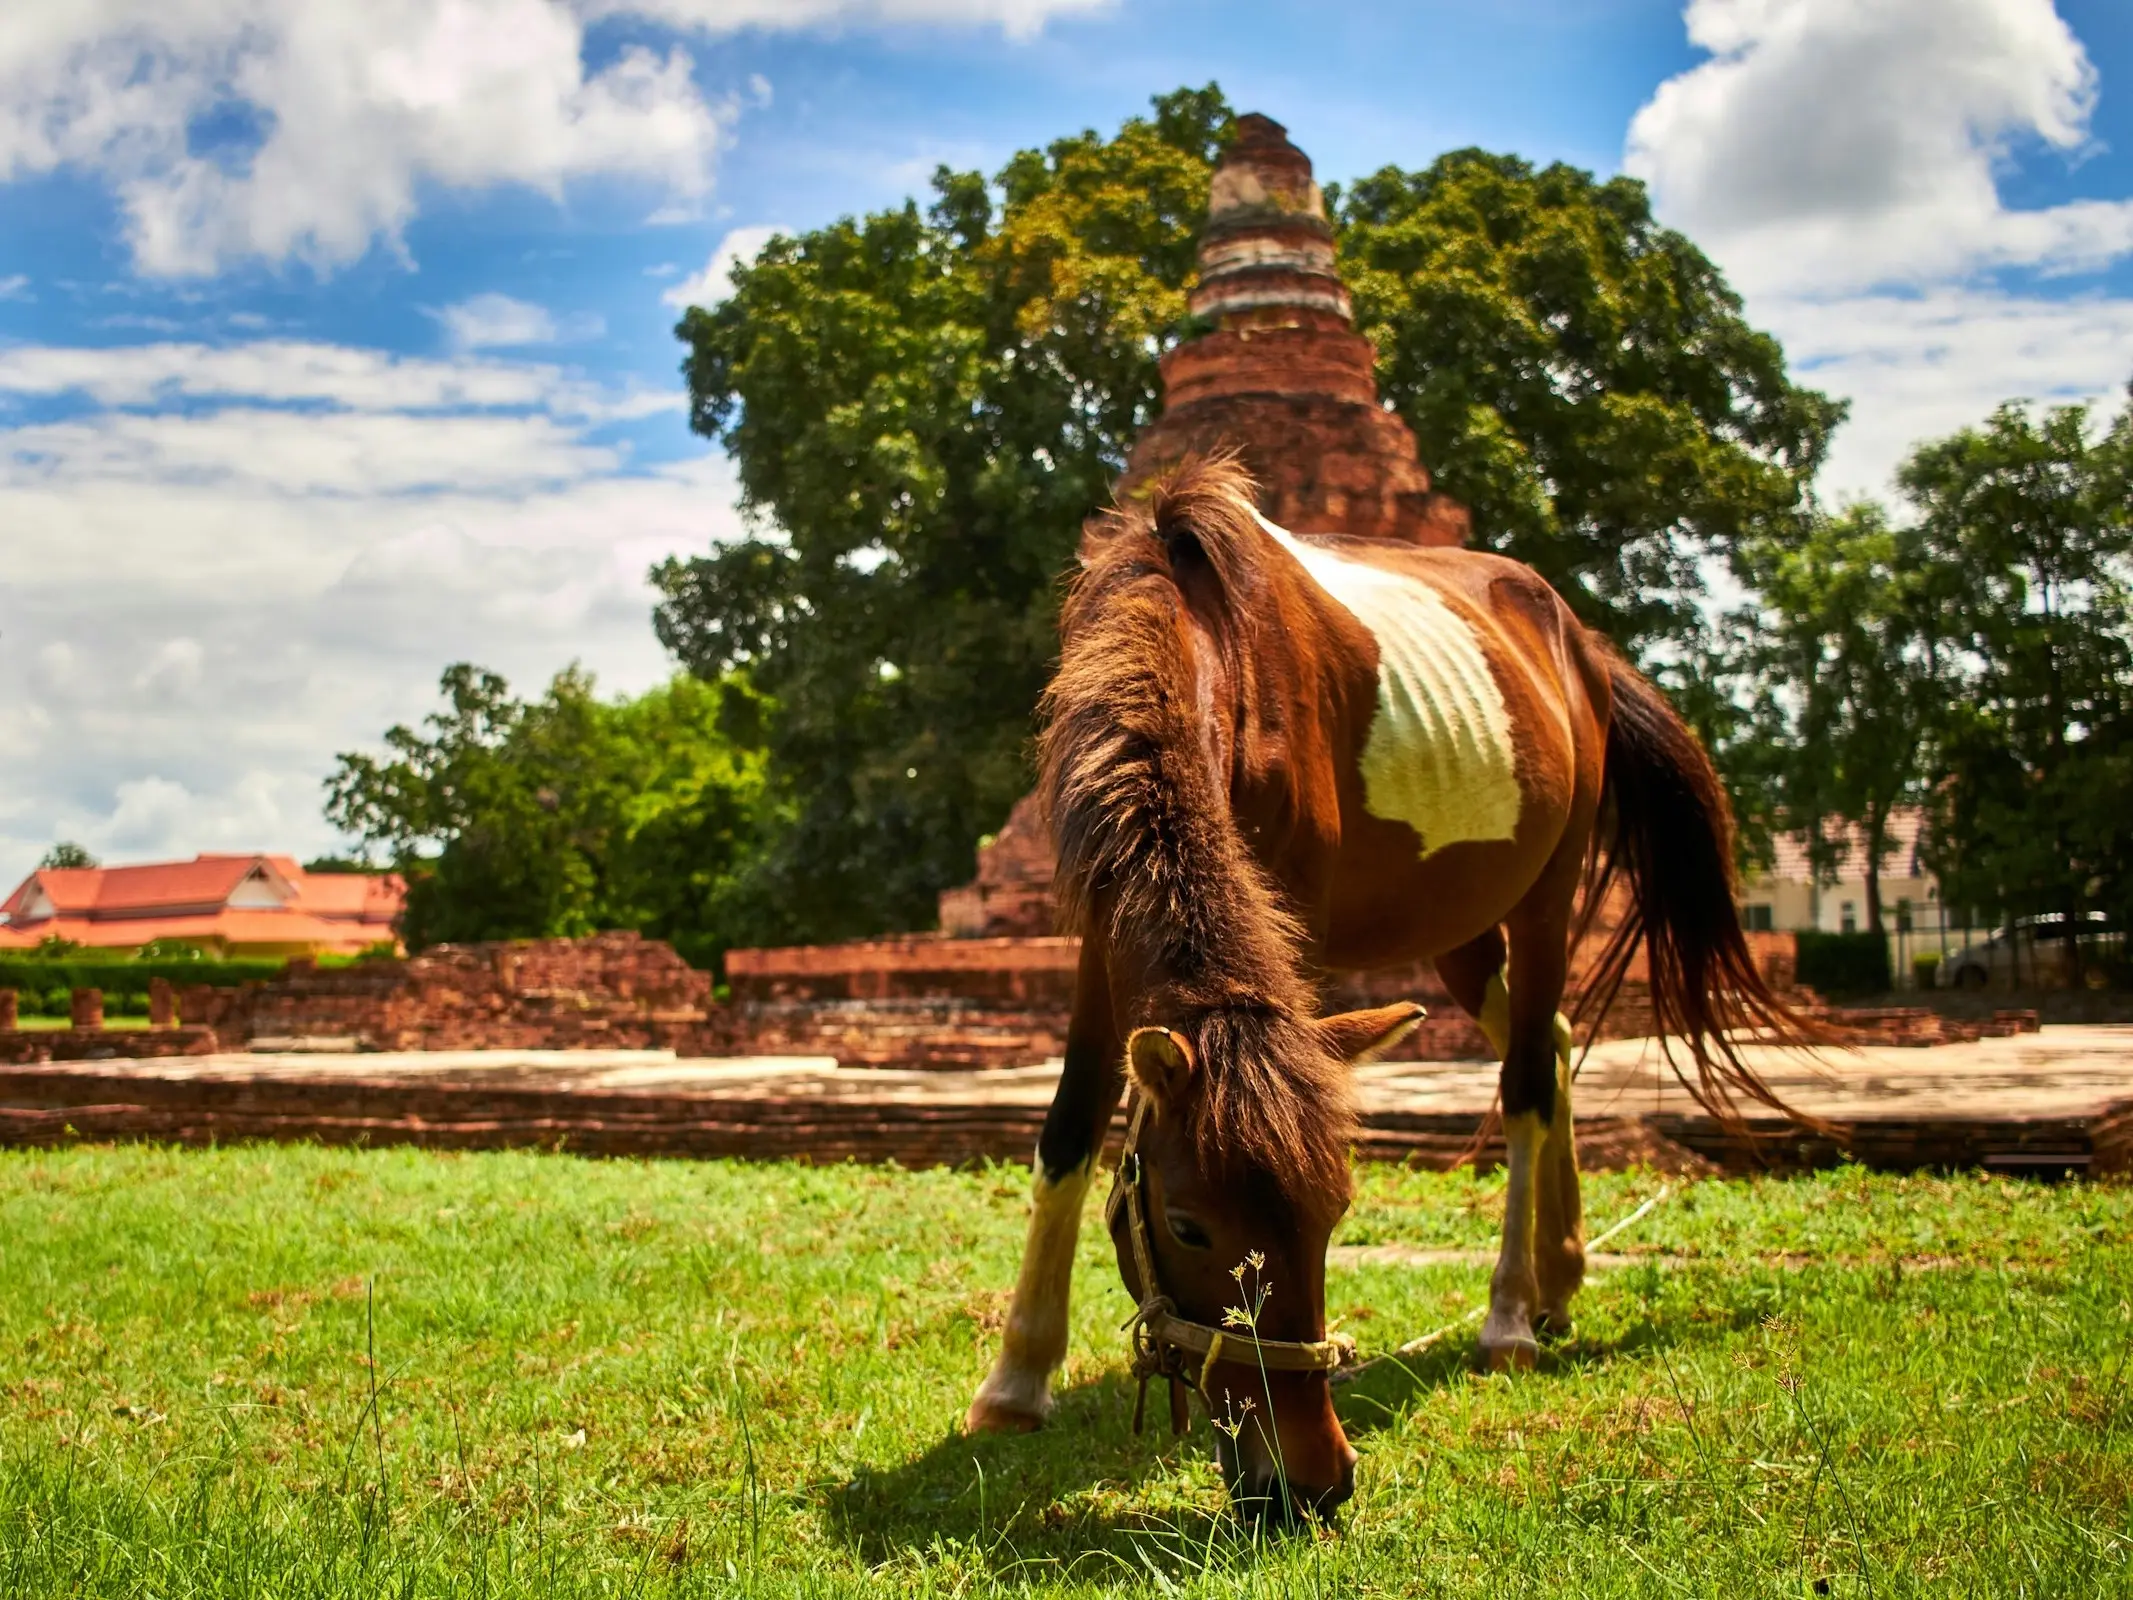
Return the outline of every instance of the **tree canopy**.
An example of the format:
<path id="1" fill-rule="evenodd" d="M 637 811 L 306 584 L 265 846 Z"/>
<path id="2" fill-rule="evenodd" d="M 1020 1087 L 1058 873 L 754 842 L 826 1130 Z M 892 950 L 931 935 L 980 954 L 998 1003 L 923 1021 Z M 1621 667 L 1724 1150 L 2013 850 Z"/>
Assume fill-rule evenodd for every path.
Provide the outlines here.
<path id="1" fill-rule="evenodd" d="M 409 895 L 400 931 L 409 944 L 587 933 L 624 926 L 669 939 L 691 959 L 705 964 L 742 932 L 753 938 L 767 919 L 747 903 L 746 875 L 773 823 L 760 747 L 762 702 L 742 678 L 711 684 L 685 675 L 634 700 L 602 701 L 590 677 L 574 668 L 559 674 L 537 701 L 518 700 L 501 677 L 461 662 L 445 670 L 439 687 L 446 704 L 417 730 L 397 725 L 384 735 L 385 754 L 344 753 L 327 783 L 327 818 L 406 875 Z"/>
<path id="2" fill-rule="evenodd" d="M 811 939 L 929 924 L 938 889 L 970 876 L 973 846 L 1026 788 L 1032 712 L 1054 655 L 1057 590 L 1084 517 L 1098 507 L 1161 398 L 1157 359 L 1181 334 L 1210 171 L 1231 128 L 1230 107 L 1212 86 L 1164 96 L 1108 139 L 1090 131 L 1014 157 L 994 178 L 941 169 L 926 211 L 913 204 L 774 241 L 735 274 L 730 298 L 682 318 L 692 425 L 732 451 L 755 537 L 657 570 L 660 637 L 686 666 L 712 680 L 741 667 L 774 701 L 771 778 L 793 815 L 757 872 L 762 891 Z M 1390 167 L 1335 197 L 1341 249 L 1387 398 L 1406 416 L 1443 488 L 1473 506 L 1479 541 L 1532 562 L 1628 649 L 1680 664 L 1705 647 L 1693 604 L 1703 561 L 1794 516 L 1841 407 L 1788 381 L 1775 342 L 1749 328 L 1716 269 L 1679 236 L 1654 225 L 1640 185 L 1465 151 L 1414 174 Z"/>
<path id="3" fill-rule="evenodd" d="M 1103 501 L 1134 434 L 1155 412 L 1163 332 L 1183 315 L 1194 223 L 1229 112 L 1212 90 L 1171 96 L 1107 141 L 1090 132 L 1014 158 L 990 187 L 978 174 L 939 171 L 929 211 L 913 205 L 770 242 L 716 309 L 691 308 L 681 323 L 694 426 L 730 447 L 759 537 L 659 569 L 658 634 L 688 667 L 713 678 L 743 665 L 778 703 L 771 736 L 777 777 L 795 812 L 761 874 L 810 937 L 828 938 L 930 922 L 937 890 L 970 875 L 974 845 L 1026 787 L 1030 717 L 1055 650 L 1055 581 L 1069 563 L 1082 518 Z"/>
<path id="4" fill-rule="evenodd" d="M 1933 844 L 1949 899 L 2011 914 L 2061 913 L 2071 919 L 2094 907 L 2133 917 L 2133 823 L 2126 800 L 2133 786 L 2133 406 L 2102 432 L 2088 406 L 2041 410 L 2010 403 L 1980 426 L 1919 447 L 1898 478 L 1916 511 L 1924 597 L 1934 635 L 1944 643 Z"/>
<path id="5" fill-rule="evenodd" d="M 1743 542 L 1791 527 L 1845 405 L 1790 381 L 1777 340 L 1752 328 L 1719 271 L 1685 236 L 1656 224 L 1642 183 L 1470 149 L 1446 154 L 1420 172 L 1388 167 L 1336 195 L 1343 269 L 1355 299 L 1358 327 L 1376 343 L 1380 391 L 1412 427 L 1439 486 L 1472 508 L 1476 544 L 1533 565 L 1590 622 L 1634 654 L 1678 661 L 1702 635 L 1703 559 L 1732 559 Z"/>
<path id="6" fill-rule="evenodd" d="M 1898 804 L 1925 806 L 1924 854 L 1957 921 L 2057 914 L 2071 940 L 2093 911 L 2133 918 L 2133 815 L 2125 804 L 2133 763 L 2133 406 L 2102 428 L 2090 407 L 2006 404 L 1981 425 L 1917 445 L 1897 474 L 1906 505 L 1900 518 L 1869 502 L 1811 518 L 1804 539 L 1750 543 L 1744 555 L 1758 625 L 1749 636 L 1778 818 L 1806 839 L 1817 875 L 1830 882 L 1851 833 L 1878 866 Z M 1867 924 L 1880 925 L 1877 874 L 1867 874 Z"/>

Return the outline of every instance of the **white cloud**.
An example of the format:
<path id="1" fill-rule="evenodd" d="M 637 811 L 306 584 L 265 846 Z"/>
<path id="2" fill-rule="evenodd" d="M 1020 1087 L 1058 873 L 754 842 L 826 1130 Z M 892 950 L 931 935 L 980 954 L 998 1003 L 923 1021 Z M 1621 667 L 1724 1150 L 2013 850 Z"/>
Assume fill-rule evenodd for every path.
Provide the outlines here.
<path id="1" fill-rule="evenodd" d="M 206 851 L 281 850 L 281 846 L 266 842 L 286 837 L 290 822 L 309 799 L 305 786 L 264 770 L 238 774 L 233 781 L 204 793 L 156 773 L 116 784 L 109 812 L 77 811 L 67 818 L 61 834 L 82 843 L 102 859 L 152 858 L 172 854 L 167 841 L 185 839 L 184 854 Z"/>
<path id="2" fill-rule="evenodd" d="M 76 837 L 104 854 L 134 858 L 216 848 L 274 848 L 309 854 L 332 846 L 319 786 L 337 751 L 375 747 L 385 727 L 432 710 L 438 671 L 455 658 L 489 664 L 530 692 L 571 659 L 583 660 L 612 691 L 640 689 L 671 670 L 650 629 L 646 568 L 666 554 L 701 550 L 738 530 L 730 468 L 720 457 L 632 473 L 621 451 L 584 433 L 631 398 L 582 405 L 556 397 L 587 386 L 549 367 L 494 362 L 402 363 L 365 351 L 270 343 L 215 352 L 156 347 L 130 380 L 101 351 L 9 350 L 0 380 L 89 401 L 88 414 L 0 426 L 0 742 L 9 772 L 0 811 L 0 878 L 12 883 L 56 837 Z M 393 410 L 384 390 L 405 386 L 410 408 Z"/>
<path id="3" fill-rule="evenodd" d="M 1692 0 L 1685 14 L 1689 35 L 1712 58 L 1663 84 L 1631 124 L 1625 166 L 1648 181 L 1664 214 L 1725 257 L 1745 287 L 1837 289 L 1951 276 L 1996 266 L 2088 267 L 2133 249 L 2133 201 L 2086 201 L 2024 212 L 2004 206 L 1995 181 L 1995 167 L 2024 145 L 2075 153 L 2084 145 L 2098 78 L 2082 46 L 2047 0 Z"/>
<path id="4" fill-rule="evenodd" d="M 138 269 L 157 276 L 206 275 L 240 260 L 301 261 L 322 272 L 355 261 L 379 241 L 398 251 L 426 187 L 469 191 L 510 184 L 558 197 L 568 184 L 594 178 L 646 184 L 684 215 L 699 210 L 740 102 L 708 99 L 695 82 L 689 53 L 632 43 L 596 67 L 585 60 L 587 24 L 614 15 L 701 33 L 859 23 L 988 23 L 1028 36 L 1052 14 L 1089 9 L 1103 0 L 72 0 L 11 5 L 0 23 L 0 183 L 65 167 L 97 174 L 114 190 Z"/>
<path id="5" fill-rule="evenodd" d="M 511 183 L 550 193 L 584 177 L 636 179 L 687 197 L 707 191 L 731 111 L 708 102 L 694 84 L 690 57 L 632 46 L 596 71 L 585 65 L 583 22 L 555 0 L 124 0 L 74 0 L 73 4 L 17 7 L 0 37 L 0 180 L 70 165 L 102 174 L 114 187 L 139 268 L 156 275 L 204 274 L 243 258 L 304 261 L 324 270 L 356 259 L 379 238 L 396 247 L 424 185 L 464 190 Z M 228 132 L 221 148 L 200 148 L 203 126 Z"/>
<path id="6" fill-rule="evenodd" d="M 997 26 L 1013 38 L 1032 38 L 1055 16 L 1089 13 L 1109 9 L 1114 0 L 590 0 L 584 7 L 590 15 L 633 15 L 679 28 L 723 32 L 749 28 L 803 29 L 843 25 L 936 25 Z"/>
<path id="7" fill-rule="evenodd" d="M 544 306 L 490 291 L 432 313 L 443 326 L 448 341 L 455 351 L 521 347 L 598 338 L 605 331 L 605 320 L 596 312 L 578 312 L 559 320 Z"/>
<path id="8" fill-rule="evenodd" d="M 498 347 L 520 347 L 554 342 L 560 336 L 553 314 L 539 305 L 494 292 L 481 294 L 436 312 L 453 347 L 459 351 Z"/>
<path id="9" fill-rule="evenodd" d="M 2049 403 L 2102 400 L 2113 411 L 2133 371 L 2133 300 L 2097 296 L 2052 300 L 1975 288 L 1939 288 L 1918 293 L 1774 299 L 1763 309 L 1769 326 L 1781 339 L 1800 380 L 1851 397 L 1853 413 L 1838 435 L 1821 483 L 1831 496 L 1886 494 L 1891 471 L 1916 443 L 1982 422 L 1996 405 L 2014 398 Z"/>
<path id="10" fill-rule="evenodd" d="M 0 434 L 0 487 L 46 487 L 57 493 L 100 483 L 205 484 L 240 483 L 293 496 L 332 494 L 389 495 L 418 490 L 457 488 L 478 493 L 519 492 L 618 468 L 622 459 L 613 447 L 583 444 L 574 430 L 548 417 L 305 412 L 234 406 L 205 415 L 120 413 L 93 418 L 22 426 Z"/>
<path id="11" fill-rule="evenodd" d="M 732 270 L 736 264 L 750 262 L 773 237 L 793 230 L 774 225 L 750 225 L 729 230 L 701 270 L 670 287 L 662 296 L 663 303 L 675 307 L 700 306 L 709 308 L 724 300 L 732 291 Z"/>
<path id="12" fill-rule="evenodd" d="M 29 292 L 29 277 L 24 274 L 16 274 L 0 278 L 0 301 L 13 300 L 28 300 L 34 298 Z"/>
<path id="13" fill-rule="evenodd" d="M 203 674 L 204 652 L 200 640 L 183 636 L 169 639 L 157 648 L 133 682 L 132 688 L 150 701 L 168 704 L 182 703 L 200 687 Z"/>
<path id="14" fill-rule="evenodd" d="M 1690 0 L 1685 15 L 1689 36 L 1710 58 L 1661 85 L 1630 126 L 1625 168 L 1650 182 L 1659 214 L 1710 252 L 1745 296 L 1750 318 L 1778 333 L 1801 376 L 1854 402 L 1823 481 L 1830 492 L 1887 493 L 1889 473 L 1912 444 L 1982 418 L 2005 398 L 2088 399 L 2111 393 L 2133 372 L 2133 300 L 2077 293 L 2079 276 L 2133 253 L 2133 198 L 2090 199 L 2023 211 L 2003 202 L 1997 177 L 2017 157 L 2078 160 L 2086 147 L 2099 78 L 2082 45 L 2047 0 Z"/>
<path id="15" fill-rule="evenodd" d="M 49 397 L 79 395 L 107 407 L 137 408 L 161 405 L 179 399 L 237 401 L 265 404 L 324 404 L 350 411 L 416 413 L 441 410 L 533 408 L 561 417 L 612 420 L 678 408 L 686 402 L 670 392 L 594 388 L 554 366 L 469 356 L 435 360 L 312 341 L 257 340 L 221 346 L 179 341 L 116 347 L 20 346 L 0 349 L 0 407 L 11 396 Z"/>

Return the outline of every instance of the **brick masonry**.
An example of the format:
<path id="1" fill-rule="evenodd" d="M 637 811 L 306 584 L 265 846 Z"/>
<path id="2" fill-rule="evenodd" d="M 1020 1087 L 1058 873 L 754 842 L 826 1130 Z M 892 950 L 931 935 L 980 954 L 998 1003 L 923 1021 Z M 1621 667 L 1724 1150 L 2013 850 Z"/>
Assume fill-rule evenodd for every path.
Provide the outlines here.
<path id="1" fill-rule="evenodd" d="M 1409 427 L 1378 401 L 1374 346 L 1352 328 L 1352 304 L 1338 273 L 1332 231 L 1309 158 L 1288 141 L 1284 128 L 1262 115 L 1246 114 L 1212 178 L 1190 310 L 1211 327 L 1167 352 L 1162 361 L 1164 412 L 1137 440 L 1119 489 L 1123 495 L 1188 454 L 1235 448 L 1260 484 L 1262 510 L 1293 531 L 1391 539 L 1428 545 L 1460 545 L 1470 532 L 1466 509 L 1434 489 Z"/>
<path id="2" fill-rule="evenodd" d="M 709 975 L 691 969 L 665 944 L 624 932 L 590 938 L 442 947 L 411 959 L 324 970 L 297 962 L 278 980 L 237 989 L 195 985 L 152 993 L 150 1030 L 106 1030 L 99 1020 L 65 1029 L 0 1028 L 0 1064 L 199 1054 L 236 1048 L 346 1051 L 663 1049 L 685 1056 L 827 1056 L 850 1068 L 984 1069 L 1034 1066 L 1063 1055 L 1080 945 L 1067 937 L 957 939 L 923 935 L 828 946 L 730 952 L 730 1001 L 713 1005 Z M 1765 975 L 1799 1004 L 1861 1041 L 1925 1046 L 2036 1030 L 2034 1012 L 1958 1021 L 1915 1007 L 1833 1012 L 1793 984 L 1790 936 L 1749 935 Z M 1486 1042 L 1425 964 L 1336 979 L 1327 989 L 1329 1010 L 1416 999 L 1432 1013 L 1402 1055 L 1436 1061 L 1487 1060 Z M 1641 964 L 1634 964 L 1600 1037 L 1634 1037 L 1651 1031 L 1651 1014 Z M 7 1017 L 13 993 L 0 991 L 0 1017 Z M 101 1013 L 82 992 L 81 1015 Z"/>
<path id="3" fill-rule="evenodd" d="M 0 1145 L 53 1145 L 79 1140 L 147 1138 L 194 1144 L 265 1138 L 460 1148 L 540 1146 L 582 1153 L 897 1161 L 908 1165 L 1026 1158 L 1056 1082 L 1056 1072 L 843 1073 L 825 1063 L 681 1061 L 625 1051 L 536 1058 L 508 1051 L 362 1056 L 227 1054 L 200 1059 L 0 1065 Z M 1827 1132 L 1808 1132 L 1756 1111 L 1746 1128 L 1728 1127 L 1701 1111 L 1642 1040 L 1600 1044 L 1580 1079 L 1578 1143 L 1589 1168 L 1638 1161 L 1672 1170 L 1760 1171 L 1850 1158 L 1890 1170 L 1979 1166 L 2005 1171 L 2124 1173 L 2133 1157 L 2133 1028 L 2058 1027 L 1939 1050 L 1867 1049 L 1820 1062 L 1766 1046 L 1745 1045 L 1753 1065 L 1786 1101 L 1826 1121 Z M 1502 1157 L 1491 1114 L 1497 1073 L 1487 1064 L 1381 1063 L 1358 1068 L 1362 1158 L 1440 1167 Z"/>
<path id="4" fill-rule="evenodd" d="M 1068 937 L 956 939 L 933 934 L 830 945 L 729 951 L 730 1002 L 711 1019 L 707 1036 L 721 1054 L 826 1054 L 852 1066 L 1030 1066 L 1063 1053 L 1080 943 Z M 1326 1007 L 1338 1011 L 1414 999 L 1431 1013 L 1402 1055 L 1429 1060 L 1486 1060 L 1492 1053 L 1479 1030 L 1447 993 L 1429 962 L 1338 978 L 1327 986 Z M 1641 955 L 1636 959 L 1599 1035 L 1606 1038 L 1636 1037 L 1651 1031 L 1652 1015 Z M 1793 941 L 1788 934 L 1749 934 L 1758 965 L 1772 985 L 1813 1011 L 1820 1000 L 1794 983 Z M 1915 1025 L 1908 1014 L 1891 1012 L 1877 1039 Z"/>
<path id="5" fill-rule="evenodd" d="M 176 993 L 177 1012 L 189 1022 L 211 1026 L 230 1043 L 290 1041 L 373 1050 L 640 1048 L 696 1049 L 711 1002 L 711 977 L 688 966 L 667 944 L 623 931 L 578 940 L 558 939 L 437 947 L 413 958 L 326 969 L 295 961 L 279 979 L 234 989 L 187 985 Z"/>
<path id="6" fill-rule="evenodd" d="M 117 1030 L 101 1027 L 25 1030 L 0 1029 L 0 1065 L 14 1066 L 47 1063 L 210 1055 L 221 1047 L 214 1029 L 200 1026 L 160 1029 Z"/>

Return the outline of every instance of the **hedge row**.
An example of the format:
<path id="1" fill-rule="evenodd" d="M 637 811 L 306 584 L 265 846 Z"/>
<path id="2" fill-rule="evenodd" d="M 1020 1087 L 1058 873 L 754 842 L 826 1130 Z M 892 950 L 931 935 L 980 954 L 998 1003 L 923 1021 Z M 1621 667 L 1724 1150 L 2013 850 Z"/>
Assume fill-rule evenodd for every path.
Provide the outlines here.
<path id="1" fill-rule="evenodd" d="M 1805 930 L 1796 933 L 1796 974 L 1799 982 L 1827 996 L 1842 997 L 1885 993 L 1892 988 L 1889 941 L 1883 934 L 1868 932 L 1847 933 Z"/>
<path id="2" fill-rule="evenodd" d="M 71 991 L 63 986 L 46 990 L 24 989 L 18 990 L 18 1011 L 21 1016 L 65 1018 L 71 1016 Z M 148 995 L 144 992 L 140 994 L 106 994 L 104 1009 L 107 1018 L 149 1015 Z"/>
<path id="3" fill-rule="evenodd" d="M 204 983 L 220 987 L 234 987 L 249 981 L 272 979 L 284 969 L 285 961 L 272 959 L 183 960 L 152 960 L 0 958 L 0 989 L 17 989 L 26 998 L 31 994 L 45 995 L 56 989 L 101 988 L 109 1002 L 118 996 L 147 996 L 151 980 L 160 977 L 176 985 Z"/>

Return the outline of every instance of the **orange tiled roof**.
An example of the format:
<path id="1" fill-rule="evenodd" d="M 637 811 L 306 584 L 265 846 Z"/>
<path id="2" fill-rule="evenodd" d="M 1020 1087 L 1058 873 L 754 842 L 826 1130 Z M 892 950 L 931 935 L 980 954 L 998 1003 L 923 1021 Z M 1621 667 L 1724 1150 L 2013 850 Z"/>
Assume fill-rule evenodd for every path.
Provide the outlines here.
<path id="1" fill-rule="evenodd" d="M 393 874 L 307 874 L 292 858 L 259 854 L 206 854 L 189 861 L 87 869 L 38 869 L 0 907 L 10 920 L 0 924 L 0 949 L 28 948 L 54 936 L 92 947 L 131 947 L 162 937 L 241 944 L 310 944 L 323 949 L 358 949 L 392 936 L 391 927 L 404 902 L 404 882 Z M 278 906 L 231 906 L 231 897 L 256 874 L 264 881 Z"/>
<path id="2" fill-rule="evenodd" d="M 395 874 L 330 874 L 302 874 L 300 902 L 303 909 L 317 916 L 353 918 L 390 922 L 404 902 L 404 882 Z"/>
<path id="3" fill-rule="evenodd" d="M 1920 873 L 1919 853 L 1925 816 L 1921 807 L 1907 806 L 1893 809 L 1887 829 L 1889 844 L 1881 860 L 1880 873 L 1885 878 L 1907 878 Z M 1773 842 L 1773 863 L 1766 877 L 1780 881 L 1810 882 L 1813 877 L 1805 835 L 1779 835 Z M 1865 877 L 1866 851 L 1861 831 L 1852 828 L 1847 834 L 1836 874 L 1841 880 Z"/>
<path id="4" fill-rule="evenodd" d="M 5 909 L 18 912 L 33 886 L 41 888 L 59 915 L 99 916 L 182 906 L 214 906 L 225 902 L 258 862 L 258 857 L 202 856 L 190 861 L 107 868 L 39 869 L 10 898 Z"/>
<path id="5" fill-rule="evenodd" d="M 325 950 L 358 952 L 392 937 L 391 927 L 324 918 L 291 912 L 226 910 L 203 915 L 130 918 L 115 922 L 68 918 L 47 919 L 22 930 L 0 926 L 0 949 L 31 949 L 53 936 L 87 948 L 133 948 L 160 938 L 229 945 L 309 945 Z"/>

